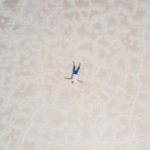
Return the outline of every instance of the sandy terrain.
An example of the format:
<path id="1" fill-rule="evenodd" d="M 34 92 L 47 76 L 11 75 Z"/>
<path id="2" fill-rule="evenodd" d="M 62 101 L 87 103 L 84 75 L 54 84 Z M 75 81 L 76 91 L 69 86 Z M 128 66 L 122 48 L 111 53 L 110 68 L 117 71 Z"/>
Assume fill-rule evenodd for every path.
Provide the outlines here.
<path id="1" fill-rule="evenodd" d="M 46 0 L 1 0 L 0 3 L 0 150 L 150 150 L 150 0 Z M 69 80 L 65 80 L 64 77 L 71 77 L 72 69 L 72 60 L 76 62 L 76 68 L 81 61 L 82 65 L 79 72 L 78 79 L 84 82 L 73 85 Z"/>

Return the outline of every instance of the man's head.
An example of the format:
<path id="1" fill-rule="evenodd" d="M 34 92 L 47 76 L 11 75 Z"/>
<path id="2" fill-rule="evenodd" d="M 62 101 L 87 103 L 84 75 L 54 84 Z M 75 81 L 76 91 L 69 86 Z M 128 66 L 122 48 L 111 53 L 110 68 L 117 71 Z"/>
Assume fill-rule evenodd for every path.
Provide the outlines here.
<path id="1" fill-rule="evenodd" d="M 72 84 L 75 84 L 75 81 L 72 81 Z"/>

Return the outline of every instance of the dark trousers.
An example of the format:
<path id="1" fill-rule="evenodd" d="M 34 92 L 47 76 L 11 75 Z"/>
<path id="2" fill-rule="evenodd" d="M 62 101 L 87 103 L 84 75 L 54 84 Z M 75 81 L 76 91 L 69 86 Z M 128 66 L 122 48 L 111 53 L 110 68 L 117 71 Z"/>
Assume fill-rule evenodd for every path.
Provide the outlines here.
<path id="1" fill-rule="evenodd" d="M 77 69 L 76 71 L 75 69 L 75 65 L 73 68 L 73 74 L 79 75 L 78 74 L 80 67 L 80 65 Z"/>

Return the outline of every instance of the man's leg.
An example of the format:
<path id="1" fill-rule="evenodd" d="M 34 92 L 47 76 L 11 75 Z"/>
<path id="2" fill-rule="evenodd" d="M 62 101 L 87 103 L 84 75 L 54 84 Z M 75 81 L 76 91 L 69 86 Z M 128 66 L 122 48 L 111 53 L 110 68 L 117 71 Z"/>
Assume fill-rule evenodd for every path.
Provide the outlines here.
<path id="1" fill-rule="evenodd" d="M 77 76 L 81 65 L 81 63 L 80 63 L 75 73 Z"/>
<path id="2" fill-rule="evenodd" d="M 73 74 L 75 74 L 76 73 L 75 68 L 75 63 L 73 61 Z"/>

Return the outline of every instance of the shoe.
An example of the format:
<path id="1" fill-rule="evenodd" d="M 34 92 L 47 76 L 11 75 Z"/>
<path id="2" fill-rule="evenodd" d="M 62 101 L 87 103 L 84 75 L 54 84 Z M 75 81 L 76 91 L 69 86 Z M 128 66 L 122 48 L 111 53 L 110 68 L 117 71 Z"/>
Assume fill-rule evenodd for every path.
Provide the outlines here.
<path id="1" fill-rule="evenodd" d="M 74 63 L 76 62 L 72 61 L 74 65 L 76 64 Z"/>

